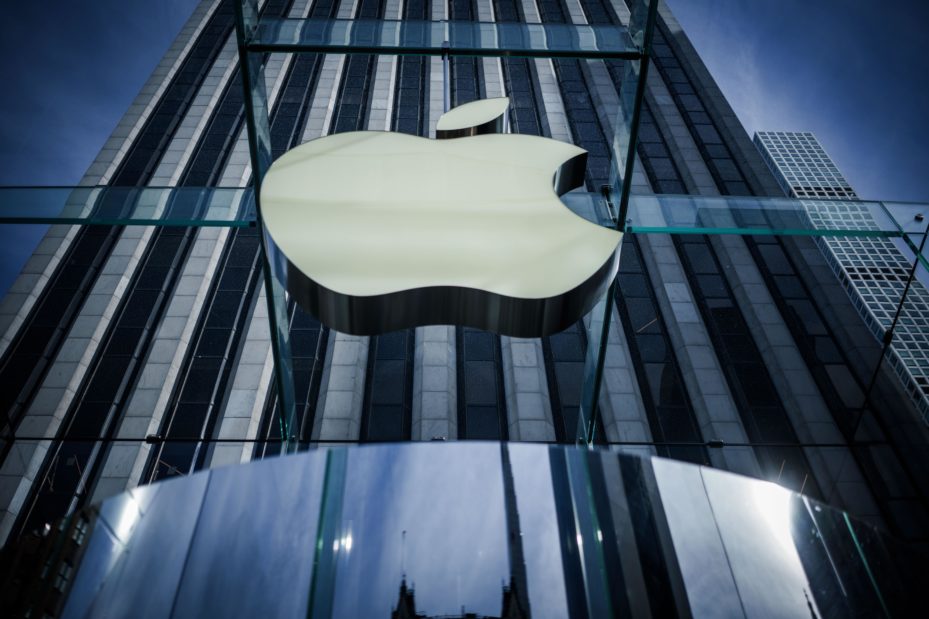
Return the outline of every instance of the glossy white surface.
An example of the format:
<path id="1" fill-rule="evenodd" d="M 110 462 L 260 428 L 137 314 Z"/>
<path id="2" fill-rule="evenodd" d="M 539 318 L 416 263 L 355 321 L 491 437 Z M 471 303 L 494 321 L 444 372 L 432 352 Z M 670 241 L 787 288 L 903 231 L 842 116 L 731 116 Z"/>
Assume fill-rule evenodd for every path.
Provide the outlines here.
<path id="1" fill-rule="evenodd" d="M 466 129 L 479 126 L 494 120 L 505 113 L 509 105 L 509 97 L 499 97 L 501 98 L 482 99 L 473 101 L 456 107 L 443 114 L 439 119 L 436 126 L 437 131 L 445 131 Z"/>
<path id="2" fill-rule="evenodd" d="M 440 116 L 435 127 L 437 131 L 454 131 L 458 129 L 468 129 L 482 125 L 502 116 L 510 105 L 510 97 L 498 97 L 494 99 L 478 99 L 451 109 Z"/>
<path id="3" fill-rule="evenodd" d="M 567 210 L 553 191 L 553 175 L 562 163 L 584 152 L 578 147 L 537 136 L 494 134 L 446 140 L 433 140 L 397 133 L 367 131 L 337 134 L 311 141 L 291 150 L 275 162 L 264 179 L 261 196 L 264 222 L 275 244 L 308 278 L 335 292 L 355 296 L 377 295 L 432 286 L 467 287 L 525 299 L 549 298 L 578 287 L 610 259 L 621 238 L 621 233 L 592 224 Z"/>

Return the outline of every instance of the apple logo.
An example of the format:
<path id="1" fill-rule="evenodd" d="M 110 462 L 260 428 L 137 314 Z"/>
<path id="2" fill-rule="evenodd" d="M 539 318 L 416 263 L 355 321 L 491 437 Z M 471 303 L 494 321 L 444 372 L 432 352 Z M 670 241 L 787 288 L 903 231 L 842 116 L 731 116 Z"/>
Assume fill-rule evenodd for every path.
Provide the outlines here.
<path id="1" fill-rule="evenodd" d="M 353 335 L 374 335 L 404 328 L 437 324 L 469 326 L 515 337 L 540 337 L 565 329 L 588 312 L 616 274 L 621 233 L 592 223 L 571 212 L 557 197 L 583 182 L 587 153 L 581 148 L 543 137 L 500 133 L 508 99 L 478 101 L 452 109 L 439 120 L 437 135 L 447 139 L 429 139 L 395 132 L 363 131 L 329 135 L 297 146 L 275 161 L 264 178 L 260 193 L 266 237 L 275 274 L 295 301 L 329 327 Z"/>

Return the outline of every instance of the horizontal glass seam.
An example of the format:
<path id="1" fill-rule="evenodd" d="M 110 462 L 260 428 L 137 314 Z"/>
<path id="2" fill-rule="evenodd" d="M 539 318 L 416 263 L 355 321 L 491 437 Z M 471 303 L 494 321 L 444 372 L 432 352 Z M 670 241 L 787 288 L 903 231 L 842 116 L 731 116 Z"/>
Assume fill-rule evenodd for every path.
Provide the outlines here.
<path id="1" fill-rule="evenodd" d="M 0 187 L 0 223 L 27 224 L 62 224 L 244 227 L 254 225 L 255 211 L 253 188 L 195 187 L 159 187 L 81 186 L 77 187 Z"/>
<path id="2" fill-rule="evenodd" d="M 555 57 L 637 59 L 642 57 L 641 51 L 633 42 L 625 28 L 608 25 L 501 23 L 494 22 L 337 19 L 298 19 L 262 18 L 245 47 L 247 52 L 296 52 L 428 55 Z"/>
<path id="3" fill-rule="evenodd" d="M 740 196 L 709 196 L 632 194 L 626 221 L 626 232 L 637 234 L 676 234 L 874 237 L 902 237 L 910 245 L 917 245 L 929 222 L 929 204 L 850 200 L 820 200 Z M 253 188 L 233 187 L 0 187 L 0 224 L 56 224 L 227 227 L 246 227 L 255 225 L 256 213 Z M 565 205 L 579 216 L 605 227 L 617 226 L 601 193 L 575 191 L 561 196 Z"/>

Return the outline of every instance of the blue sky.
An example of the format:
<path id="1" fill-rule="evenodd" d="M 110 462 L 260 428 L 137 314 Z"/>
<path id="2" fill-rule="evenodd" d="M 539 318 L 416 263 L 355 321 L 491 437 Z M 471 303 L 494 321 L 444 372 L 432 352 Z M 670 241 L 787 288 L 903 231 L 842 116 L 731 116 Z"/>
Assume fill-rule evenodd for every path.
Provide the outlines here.
<path id="1" fill-rule="evenodd" d="M 929 56 L 926 52 L 925 28 L 929 20 L 929 3 L 911 0 L 817 0 L 666 0 L 750 135 L 759 130 L 813 131 L 862 198 L 929 202 Z"/>
<path id="2" fill-rule="evenodd" d="M 0 185 L 70 185 L 78 182 L 197 4 L 196 0 L 121 1 L 117 0 L 44 0 L 40 2 L 7 3 L 0 29 L 0 72 L 3 76 L 3 89 L 0 93 Z"/>
<path id="3" fill-rule="evenodd" d="M 929 20 L 929 3 L 893 0 L 878 3 L 859 0 L 667 0 L 749 133 L 758 130 L 813 130 L 862 197 L 905 200 L 929 200 L 929 124 L 924 117 L 929 107 L 929 62 L 922 31 Z M 52 0 L 9 4 L 0 25 L 0 75 L 4 76 L 0 99 L 0 185 L 70 185 L 79 180 L 195 6 L 196 0 L 121 1 L 117 0 Z M 0 226 L 0 295 L 6 292 L 43 231 L 40 226 Z"/>
<path id="4" fill-rule="evenodd" d="M 0 185 L 76 185 L 197 4 L 196 0 L 121 1 L 117 0 L 44 0 L 40 2 L 6 3 L 0 29 Z M 0 296 L 5 294 L 45 231 L 44 225 L 0 225 Z"/>

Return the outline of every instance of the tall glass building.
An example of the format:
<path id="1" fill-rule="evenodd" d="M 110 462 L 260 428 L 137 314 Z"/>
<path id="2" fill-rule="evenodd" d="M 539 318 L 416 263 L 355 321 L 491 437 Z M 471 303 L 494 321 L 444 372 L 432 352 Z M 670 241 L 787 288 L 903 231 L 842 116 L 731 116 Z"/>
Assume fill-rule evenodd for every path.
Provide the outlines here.
<path id="1" fill-rule="evenodd" d="M 828 262 L 846 289 L 852 301 L 876 336 L 880 338 L 895 320 L 898 301 L 912 269 L 912 251 L 887 238 L 870 238 L 839 237 L 818 240 Z M 832 213 L 822 218 L 820 225 L 827 225 L 836 218 L 856 222 L 861 229 L 875 228 L 877 224 L 862 208 L 855 204 L 859 197 L 811 132 L 757 132 L 754 142 L 786 194 L 798 198 L 830 198 L 851 200 L 836 203 Z M 925 419 L 929 417 L 929 358 L 926 354 L 929 335 L 929 293 L 923 280 L 915 279 L 908 291 L 908 299 L 897 322 L 899 337 L 890 351 L 892 363 L 906 390 Z"/>
<path id="2" fill-rule="evenodd" d="M 159 480 L 281 455 L 279 390 L 261 257 L 261 237 L 255 225 L 191 225 L 204 212 L 248 203 L 252 178 L 242 68 L 238 61 L 233 0 L 202 0 L 116 129 L 67 203 L 120 225 L 52 225 L 0 307 L 0 408 L 0 541 L 22 540 L 106 498 Z M 878 239 L 818 241 L 804 235 L 679 233 L 666 231 L 624 235 L 593 441 L 625 456 L 660 456 L 767 480 L 841 509 L 918 547 L 929 542 L 929 433 L 922 407 L 926 365 L 909 361 L 925 351 L 926 319 L 906 315 L 894 342 L 886 356 L 882 341 L 907 274 L 907 262 L 892 243 Z M 285 327 L 291 351 L 296 442 L 302 452 L 344 443 L 484 440 L 575 444 L 594 316 L 550 337 L 523 340 L 459 326 L 428 326 L 368 337 L 337 333 L 291 302 Z M 509 96 L 508 131 L 570 142 L 588 150 L 582 205 L 612 181 L 610 169 L 627 60 L 473 55 L 452 56 L 310 53 L 273 50 L 264 58 L 272 155 L 328 134 L 369 129 L 433 137 L 444 108 L 483 98 Z M 832 217 L 858 217 L 852 191 L 827 159 L 801 136 L 761 133 L 757 150 L 669 9 L 660 3 L 639 120 L 631 193 L 643 204 L 688 204 L 695 198 L 838 198 Z M 631 19 L 623 0 L 264 0 L 262 17 L 541 24 L 556 43 L 560 23 L 618 29 Z M 510 566 L 493 604 L 527 610 L 518 590 L 525 575 Z M 175 225 L 121 225 L 120 218 L 143 207 L 157 214 L 180 212 Z M 410 595 L 404 577 L 392 592 L 398 614 Z M 906 307 L 925 305 L 925 289 L 915 283 Z M 503 493 L 510 498 L 509 462 L 503 455 Z M 507 497 L 502 523 L 517 509 Z M 897 379 L 906 372 L 918 389 Z"/>

